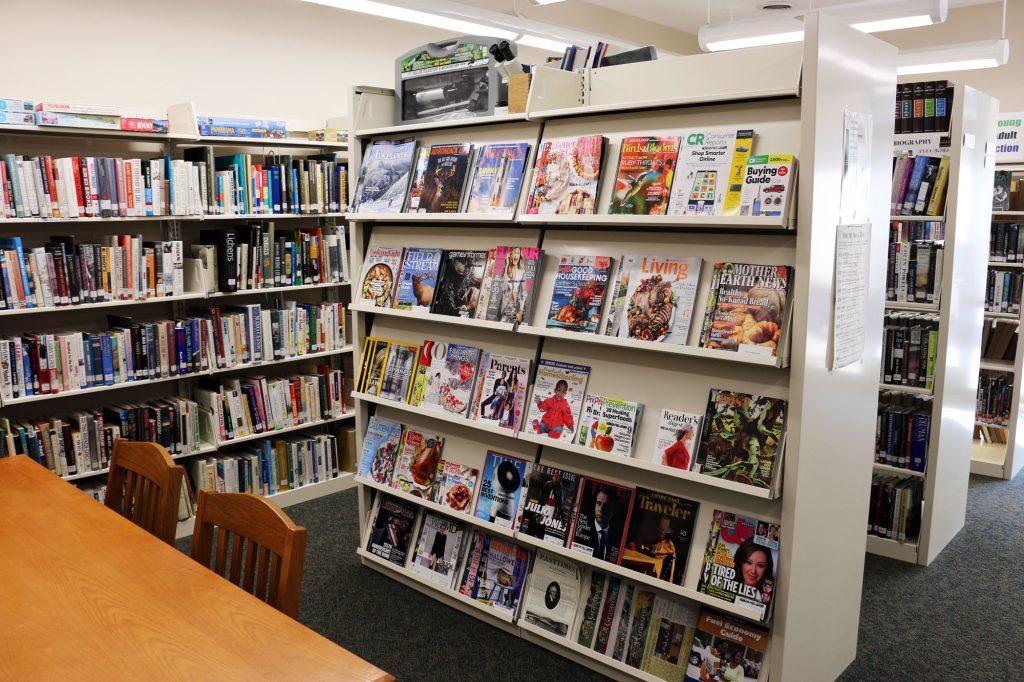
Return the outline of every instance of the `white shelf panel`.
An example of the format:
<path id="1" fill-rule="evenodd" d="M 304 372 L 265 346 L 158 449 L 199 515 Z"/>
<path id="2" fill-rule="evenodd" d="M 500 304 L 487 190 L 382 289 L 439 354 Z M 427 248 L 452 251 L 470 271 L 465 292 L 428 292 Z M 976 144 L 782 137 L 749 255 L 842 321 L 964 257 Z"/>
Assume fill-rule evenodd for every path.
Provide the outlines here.
<path id="1" fill-rule="evenodd" d="M 983 358 L 980 362 L 979 367 L 983 370 L 993 370 L 1012 373 L 1014 370 L 1014 361 L 1001 360 L 985 359 Z"/>
<path id="2" fill-rule="evenodd" d="M 510 323 L 497 322 L 437 314 L 418 311 L 376 307 L 354 304 L 348 307 L 350 311 L 368 314 L 375 314 L 408 319 L 422 320 L 444 324 L 475 327 L 485 329 L 510 332 L 514 330 L 514 325 Z"/>
<path id="3" fill-rule="evenodd" d="M 230 136 L 201 136 L 187 142 L 178 142 L 179 146 L 197 146 L 201 145 L 216 146 L 284 147 L 292 147 L 316 149 L 347 150 L 349 146 L 347 142 L 337 142 L 317 141 L 306 138 L 293 137 L 279 138 L 257 138 Z"/>
<path id="4" fill-rule="evenodd" d="M 478 527 L 492 534 L 499 535 L 512 539 L 516 536 L 513 529 L 504 527 L 475 517 L 471 512 L 459 512 L 434 502 L 391 487 L 357 475 L 355 479 L 357 484 L 378 490 L 384 493 L 416 504 L 423 508 L 446 516 L 461 522 Z"/>
<path id="5" fill-rule="evenodd" d="M 333 417 L 326 419 L 320 419 L 281 429 L 271 430 L 266 430 L 260 433 L 253 434 L 243 437 L 225 440 L 217 443 L 218 449 L 225 446 L 267 438 L 271 438 L 281 434 L 288 433 L 308 428 L 330 423 L 352 419 L 355 417 L 354 406 L 347 406 L 347 412 L 337 417 Z"/>
<path id="6" fill-rule="evenodd" d="M 945 215 L 938 215 L 934 216 L 924 215 L 900 215 L 896 214 L 889 217 L 890 221 L 907 222 L 945 222 Z"/>
<path id="7" fill-rule="evenodd" d="M 15 224 L 76 223 L 88 224 L 97 223 L 116 223 L 133 222 L 172 221 L 178 219 L 178 216 L 154 216 L 132 217 L 79 217 L 32 217 L 0 219 L 0 226 L 7 224 Z"/>
<path id="8" fill-rule="evenodd" d="M 0 133 L 5 134 L 13 133 L 43 135 L 117 138 L 161 142 L 176 140 L 188 140 L 192 137 L 170 133 L 139 132 L 131 131 L 53 126 L 0 124 Z"/>
<path id="9" fill-rule="evenodd" d="M 1020 321 L 1020 315 L 1016 313 L 990 312 L 985 312 L 984 315 L 985 319 L 1006 320 Z"/>
<path id="10" fill-rule="evenodd" d="M 511 224 L 516 222 L 515 215 L 504 213 L 349 213 L 345 216 L 351 221 L 373 222 L 406 223 L 410 222 L 443 224 L 454 223 L 507 223 Z"/>
<path id="11" fill-rule="evenodd" d="M 627 104 L 617 102 L 606 104 L 598 104 L 530 112 L 530 120 L 540 120 L 601 114 L 608 114 L 638 110 L 670 108 L 696 105 L 721 103 L 724 98 L 699 95 L 689 97 L 682 96 L 670 98 L 654 99 Z M 781 88 L 761 90 L 755 93 L 750 93 L 750 97 L 768 99 L 799 96 L 798 88 L 785 87 Z"/>
<path id="12" fill-rule="evenodd" d="M 992 217 L 1020 217 L 1024 216 L 1024 211 L 992 211 Z"/>
<path id="13" fill-rule="evenodd" d="M 143 222 L 198 221 L 237 220 L 267 220 L 313 218 L 339 218 L 347 216 L 344 212 L 330 212 L 328 213 L 315 213 L 295 214 L 291 213 L 271 214 L 196 215 L 145 216 L 104 218 L 98 217 L 67 217 L 55 218 L 51 217 L 13 218 L 0 219 L 0 226 L 7 224 L 78 223 L 86 224 L 97 223 Z"/>
<path id="14" fill-rule="evenodd" d="M 518 434 L 517 439 L 535 443 L 539 445 L 573 453 L 580 456 L 594 458 L 622 466 L 651 472 L 668 477 L 692 482 L 697 485 L 719 488 L 762 499 L 774 499 L 770 490 L 720 479 L 694 472 L 677 469 L 652 462 L 602 453 L 592 449 L 524 431 Z"/>
<path id="15" fill-rule="evenodd" d="M 0 317 L 27 315 L 42 313 L 61 312 L 84 310 L 92 311 L 97 309 L 112 308 L 122 308 L 128 306 L 176 302 L 205 299 L 207 295 L 203 293 L 189 293 L 177 296 L 152 297 L 147 299 L 137 300 L 120 300 L 96 303 L 62 306 L 42 307 L 0 310 Z"/>
<path id="16" fill-rule="evenodd" d="M 796 233 L 790 229 L 781 217 L 747 217 L 735 216 L 673 215 L 648 216 L 599 214 L 589 215 L 520 214 L 517 219 L 520 224 L 532 224 L 587 227 L 596 225 L 637 229 L 673 227 L 678 228 L 748 228 L 764 230 L 769 229 L 791 235 Z"/>
<path id="17" fill-rule="evenodd" d="M 231 367 L 214 369 L 209 372 L 212 375 L 218 375 L 238 371 L 260 370 L 264 368 L 282 365 L 294 362 L 313 360 L 339 355 L 347 354 L 352 352 L 354 348 L 350 343 L 338 349 L 330 350 L 287 357 L 281 359 L 257 363 L 244 364 Z"/>
<path id="18" fill-rule="evenodd" d="M 972 458 L 970 465 L 970 473 L 1000 479 L 1004 478 L 1004 468 L 1003 464 L 977 460 Z"/>
<path id="19" fill-rule="evenodd" d="M 177 460 L 211 453 L 218 451 L 215 445 L 203 443 L 193 452 L 171 455 L 172 460 Z M 109 473 L 109 468 L 98 469 L 62 477 L 66 481 L 71 481 L 94 477 Z"/>
<path id="20" fill-rule="evenodd" d="M 917 312 L 939 312 L 939 305 L 934 303 L 902 302 L 886 301 L 885 306 L 886 310 Z"/>
<path id="21" fill-rule="evenodd" d="M 640 341 L 633 339 L 625 339 L 598 334 L 593 334 L 541 327 L 521 325 L 517 329 L 518 333 L 570 340 L 574 342 L 587 343 L 646 351 L 717 360 L 721 361 L 772 367 L 780 367 L 781 362 L 780 358 L 767 355 L 734 352 L 688 346 Z"/>
<path id="22" fill-rule="evenodd" d="M 504 114 L 467 118 L 425 122 L 364 129 L 354 132 L 355 137 L 371 137 L 405 133 L 410 132 L 436 130 L 493 124 L 497 124 L 526 121 L 528 116 L 524 113 Z"/>
<path id="23" fill-rule="evenodd" d="M 408 404 L 381 398 L 370 394 L 353 391 L 351 395 L 355 399 L 389 407 L 406 412 L 425 416 L 436 420 L 459 425 L 472 429 L 496 434 L 508 438 L 516 438 L 516 433 L 510 430 L 482 422 L 473 421 L 463 416 L 453 415 L 446 412 L 429 410 L 419 407 L 415 407 Z"/>
<path id="24" fill-rule="evenodd" d="M 867 535 L 867 551 L 874 554 L 910 563 L 918 563 L 918 548 L 916 542 L 907 542 L 903 543 L 873 535 Z"/>
<path id="25" fill-rule="evenodd" d="M 517 624 L 524 634 L 527 640 L 539 640 L 538 644 L 545 645 L 548 641 L 560 648 L 566 649 L 573 654 L 581 656 L 613 669 L 624 675 L 646 682 L 663 682 L 662 679 L 595 651 L 579 644 L 569 637 L 562 637 L 528 622 L 524 618 L 520 618 Z"/>
<path id="26" fill-rule="evenodd" d="M 981 426 L 1003 430 L 1008 430 L 1009 427 L 1005 425 L 985 422 L 983 421 L 976 421 L 974 426 Z M 999 445 L 1004 445 L 1003 443 Z"/>
<path id="27" fill-rule="evenodd" d="M 223 215 L 198 215 L 174 216 L 172 219 L 183 221 L 207 221 L 230 220 L 265 220 L 298 219 L 337 218 L 345 217 L 347 213 L 341 212 L 327 212 L 323 213 L 300 213 L 302 214 L 286 213 L 239 214 Z"/>
<path id="28" fill-rule="evenodd" d="M 873 467 L 876 472 L 882 472 L 894 474 L 919 477 L 923 478 L 925 473 L 879 463 L 874 463 Z"/>
<path id="29" fill-rule="evenodd" d="M 351 282 L 344 282 L 303 285 L 239 290 L 232 292 L 215 292 L 209 294 L 205 297 L 211 299 L 218 298 L 237 297 L 247 295 L 284 293 L 298 291 L 321 290 L 345 287 L 350 286 Z"/>
<path id="30" fill-rule="evenodd" d="M 933 395 L 932 390 L 924 388 L 891 384 L 881 383 L 879 385 L 879 390 L 885 390 L 922 395 Z"/>
<path id="31" fill-rule="evenodd" d="M 993 261 L 989 261 L 988 264 L 989 268 L 998 268 L 1017 269 L 1024 268 L 1024 262 L 1015 262 Z"/>

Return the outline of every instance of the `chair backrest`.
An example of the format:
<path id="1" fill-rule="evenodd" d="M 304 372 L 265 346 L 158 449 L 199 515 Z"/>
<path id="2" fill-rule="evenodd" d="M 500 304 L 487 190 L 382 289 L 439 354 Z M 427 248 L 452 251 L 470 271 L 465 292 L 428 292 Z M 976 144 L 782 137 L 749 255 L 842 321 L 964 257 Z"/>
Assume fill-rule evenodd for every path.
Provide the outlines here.
<path id="1" fill-rule="evenodd" d="M 202 489 L 199 494 L 192 548 L 192 558 L 292 618 L 297 618 L 307 537 L 307 529 L 297 526 L 275 503 L 256 495 L 245 493 L 218 493 Z M 211 567 L 211 556 L 214 552 L 213 541 L 216 534 L 215 560 Z"/>
<path id="2" fill-rule="evenodd" d="M 178 508 L 184 473 L 183 467 L 176 466 L 165 448 L 155 443 L 147 442 L 136 442 L 119 439 L 114 444 L 108 475 L 105 504 L 152 534 L 172 545 L 175 541 Z"/>

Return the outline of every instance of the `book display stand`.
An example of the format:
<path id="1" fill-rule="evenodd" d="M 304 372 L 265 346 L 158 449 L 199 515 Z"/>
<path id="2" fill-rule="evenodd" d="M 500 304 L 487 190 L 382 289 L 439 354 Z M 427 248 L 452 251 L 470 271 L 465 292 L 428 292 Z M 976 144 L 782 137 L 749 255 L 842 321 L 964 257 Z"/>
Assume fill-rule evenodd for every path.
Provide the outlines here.
<path id="1" fill-rule="evenodd" d="M 74 235 L 79 243 L 99 243 L 104 235 L 131 233 L 147 241 L 176 240 L 184 241 L 184 294 L 56 307 L 10 308 L 0 311 L 0 336 L 39 332 L 106 330 L 106 314 L 127 316 L 138 322 L 180 318 L 189 315 L 191 306 L 228 306 L 256 303 L 282 305 L 288 301 L 312 304 L 346 301 L 349 289 L 348 281 L 243 290 L 227 293 L 217 292 L 213 273 L 205 271 L 201 259 L 189 258 L 189 244 L 198 243 L 199 229 L 225 229 L 239 223 L 274 222 L 278 229 L 311 228 L 320 225 L 337 225 L 343 216 L 343 211 L 315 214 L 179 215 L 148 217 L 0 218 L 0 237 L 20 237 L 26 249 L 44 244 L 53 234 Z M 0 154 L 152 158 L 167 155 L 180 160 L 188 147 L 211 145 L 221 153 L 290 154 L 300 158 L 308 154 L 334 154 L 339 161 L 346 158 L 347 143 L 315 141 L 303 138 L 265 139 L 200 136 L 191 102 L 168 107 L 169 133 L 138 132 L 40 126 L 0 125 Z M 282 377 L 294 375 L 297 364 L 309 361 L 351 371 L 351 342 L 341 348 L 265 362 L 56 393 L 9 398 L 0 403 L 0 421 L 5 427 L 14 423 L 36 423 L 43 414 L 65 418 L 77 411 L 175 396 L 192 399 L 196 377 L 223 379 L 254 374 Z M 230 447 L 242 442 L 274 438 L 281 434 L 296 436 L 346 424 L 355 418 L 351 406 L 342 416 L 219 443 L 210 414 L 200 410 L 197 449 L 172 456 L 178 460 L 231 453 Z M 342 471 L 340 476 L 272 495 L 277 505 L 288 506 L 354 486 L 354 473 Z M 64 477 L 77 483 L 103 484 L 107 468 L 77 473 Z M 191 536 L 194 516 L 179 523 L 177 537 Z"/>
<path id="2" fill-rule="evenodd" d="M 370 141 L 415 137 L 418 143 L 530 141 L 535 155 L 541 139 L 602 133 L 608 140 L 594 215 L 527 215 L 528 172 L 518 212 L 508 216 L 350 213 L 353 279 L 361 273 L 364 255 L 377 246 L 485 249 L 499 244 L 539 246 L 544 252 L 531 316 L 516 326 L 354 305 L 353 342 L 358 352 L 367 337 L 389 338 L 416 345 L 433 338 L 520 357 L 580 363 L 591 368 L 587 391 L 644 403 L 632 458 L 625 459 L 523 432 L 516 433 L 455 416 L 353 392 L 360 449 L 371 416 L 384 417 L 444 438 L 443 459 L 483 469 L 486 451 L 492 450 L 616 482 L 674 493 L 701 503 L 682 585 L 674 585 L 569 549 L 546 544 L 542 547 L 587 569 L 608 572 L 770 629 L 771 642 L 758 679 L 834 679 L 855 657 L 864 555 L 860 544 L 872 470 L 862 453 L 873 446 L 884 288 L 881 271 L 885 258 L 896 50 L 885 43 L 811 12 L 805 20 L 805 43 L 684 57 L 577 72 L 537 69 L 526 114 L 406 126 L 394 125 L 392 95 L 356 90 L 352 174 Z M 791 220 L 764 217 L 607 215 L 620 143 L 624 136 L 670 134 L 703 126 L 754 128 L 758 153 L 794 154 L 800 162 Z M 638 251 L 704 258 L 688 343 L 670 346 L 546 328 L 558 255 L 619 255 Z M 724 388 L 788 400 L 781 492 L 759 488 L 648 463 L 662 407 L 703 413 L 710 388 Z M 844 162 L 844 112 L 859 112 L 870 118 L 870 178 L 862 201 L 872 228 L 869 247 L 872 272 L 867 281 L 863 359 L 831 371 L 829 354 L 841 169 Z M 792 266 L 791 315 L 775 358 L 699 348 L 697 342 L 713 264 L 722 261 Z M 358 476 L 363 543 L 357 551 L 365 564 L 449 605 L 614 678 L 654 680 L 658 678 L 518 618 L 425 580 L 408 566 L 380 558 L 365 550 L 373 498 L 383 492 L 507 539 L 533 552 L 537 539 L 494 524 Z M 714 509 L 734 511 L 782 525 L 774 611 L 766 623 L 743 605 L 724 602 L 696 590 Z"/>

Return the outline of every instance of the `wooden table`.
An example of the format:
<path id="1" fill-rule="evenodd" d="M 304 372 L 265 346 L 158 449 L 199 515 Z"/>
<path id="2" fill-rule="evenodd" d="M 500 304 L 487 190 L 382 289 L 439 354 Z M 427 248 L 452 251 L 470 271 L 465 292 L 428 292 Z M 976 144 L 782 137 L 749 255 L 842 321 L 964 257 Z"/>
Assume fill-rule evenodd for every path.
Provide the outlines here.
<path id="1" fill-rule="evenodd" d="M 257 680 L 393 680 L 391 676 L 274 609 L 134 525 L 27 458 L 20 456 L 0 460 L 0 679 Z"/>

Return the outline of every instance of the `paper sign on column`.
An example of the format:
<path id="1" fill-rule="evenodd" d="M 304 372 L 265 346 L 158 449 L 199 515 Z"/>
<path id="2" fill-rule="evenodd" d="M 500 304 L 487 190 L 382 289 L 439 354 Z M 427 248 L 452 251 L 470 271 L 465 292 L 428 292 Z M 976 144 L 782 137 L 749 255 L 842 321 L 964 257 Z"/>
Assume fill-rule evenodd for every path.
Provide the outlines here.
<path id="1" fill-rule="evenodd" d="M 866 305 L 870 265 L 871 223 L 853 225 L 839 225 L 836 232 L 835 265 L 833 288 L 833 305 L 828 357 L 829 369 L 838 369 L 862 360 L 865 340 Z"/>
<path id="2" fill-rule="evenodd" d="M 844 113 L 844 142 L 840 200 L 840 212 L 839 223 L 844 224 L 853 224 L 862 222 L 868 218 L 869 196 L 871 172 L 871 151 L 872 117 L 870 113 L 853 112 L 847 109 Z"/>

